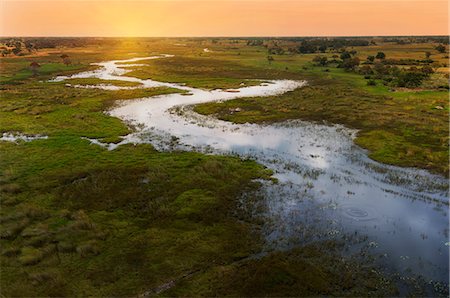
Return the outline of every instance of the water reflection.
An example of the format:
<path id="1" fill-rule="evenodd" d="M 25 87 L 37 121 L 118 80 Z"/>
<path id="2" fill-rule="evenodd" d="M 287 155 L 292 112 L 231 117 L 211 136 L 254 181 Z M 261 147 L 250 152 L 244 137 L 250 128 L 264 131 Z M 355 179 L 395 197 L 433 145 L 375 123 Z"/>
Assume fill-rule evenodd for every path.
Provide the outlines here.
<path id="1" fill-rule="evenodd" d="M 280 183 L 264 182 L 259 194 L 264 196 L 265 233 L 269 247 L 281 249 L 316 239 L 346 239 L 351 245 L 361 238 L 368 240 L 370 254 L 382 256 L 379 262 L 396 272 L 410 272 L 435 280 L 448 282 L 448 185 L 445 179 L 422 170 L 402 168 L 380 164 L 367 158 L 367 153 L 352 142 L 356 132 L 339 125 L 314 124 L 300 121 L 288 121 L 282 124 L 266 125 L 243 124 L 238 125 L 199 115 L 192 111 L 191 105 L 212 101 L 222 101 L 239 97 L 278 95 L 302 86 L 306 83 L 286 80 L 273 81 L 257 86 L 241 88 L 238 93 L 219 90 L 208 91 L 175 84 L 126 77 L 126 66 L 118 62 L 135 62 L 146 59 L 167 58 L 171 56 L 158 56 L 100 63 L 101 69 L 72 76 L 77 78 L 92 77 L 108 80 L 124 80 L 142 83 L 144 87 L 167 86 L 188 91 L 190 95 L 172 94 L 124 102 L 108 113 L 137 125 L 138 131 L 129 135 L 120 144 L 106 144 L 110 150 L 121 144 L 147 142 L 162 150 L 179 149 L 225 154 L 235 154 L 245 158 L 252 158 L 273 170 Z M 68 77 L 59 77 L 54 80 L 63 80 Z M 96 144 L 103 145 L 95 140 Z"/>

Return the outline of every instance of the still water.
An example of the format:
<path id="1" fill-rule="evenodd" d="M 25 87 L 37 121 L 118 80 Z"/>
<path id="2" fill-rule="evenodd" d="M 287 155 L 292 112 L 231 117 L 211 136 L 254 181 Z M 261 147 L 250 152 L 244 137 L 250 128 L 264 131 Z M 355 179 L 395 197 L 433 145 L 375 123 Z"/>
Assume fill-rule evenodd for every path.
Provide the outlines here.
<path id="1" fill-rule="evenodd" d="M 192 105 L 213 101 L 222 101 L 243 97 L 278 95 L 304 86 L 307 82 L 286 80 L 263 81 L 259 86 L 245 87 L 235 90 L 203 90 L 177 84 L 127 77 L 127 67 L 139 65 L 131 63 L 149 59 L 170 59 L 171 55 L 147 57 L 98 63 L 99 69 L 70 76 L 74 78 L 94 78 L 139 82 L 143 87 L 119 87 L 107 85 L 89 86 L 84 88 L 122 89 L 165 86 L 184 90 L 186 94 L 172 94 L 124 101 L 107 113 L 135 126 L 137 130 L 118 144 L 103 144 L 96 140 L 90 141 L 112 150 L 124 143 L 150 143 L 160 150 L 182 149 L 218 154 L 230 154 L 253 159 L 273 170 L 279 183 L 265 181 L 259 193 L 263 198 L 264 208 L 255 208 L 265 219 L 263 232 L 267 240 L 267 249 L 284 249 L 310 241 L 328 239 L 344 240 L 349 244 L 346 250 L 354 253 L 364 243 L 365 255 L 375 257 L 377 262 L 385 268 L 402 276 L 420 276 L 427 282 L 437 281 L 447 284 L 449 276 L 448 183 L 446 179 L 423 170 L 403 168 L 381 164 L 368 158 L 367 152 L 354 144 L 353 140 L 357 132 L 339 125 L 317 124 L 301 121 L 289 121 L 272 125 L 235 124 L 196 114 L 192 109 Z M 61 81 L 69 77 L 57 77 L 53 81 Z"/>

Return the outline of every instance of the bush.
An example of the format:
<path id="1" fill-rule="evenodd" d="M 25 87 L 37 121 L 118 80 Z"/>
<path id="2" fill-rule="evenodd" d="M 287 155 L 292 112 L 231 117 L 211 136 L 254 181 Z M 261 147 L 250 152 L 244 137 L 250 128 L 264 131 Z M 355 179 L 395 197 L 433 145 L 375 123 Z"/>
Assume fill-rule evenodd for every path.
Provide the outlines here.
<path id="1" fill-rule="evenodd" d="M 398 87 L 415 88 L 421 86 L 423 79 L 427 76 L 422 73 L 418 72 L 407 72 L 402 74 L 401 74 L 398 79 L 397 84 Z"/>
<path id="2" fill-rule="evenodd" d="M 367 80 L 367 85 L 370 86 L 376 86 L 377 85 L 375 80 L 369 80 L 368 82 Z"/>
<path id="3" fill-rule="evenodd" d="M 314 62 L 321 66 L 325 66 L 327 64 L 328 60 L 326 56 L 317 55 L 317 56 L 313 58 L 313 62 Z"/>
<path id="4" fill-rule="evenodd" d="M 444 45 L 440 44 L 434 48 L 440 53 L 445 53 L 446 51 L 446 47 Z"/>

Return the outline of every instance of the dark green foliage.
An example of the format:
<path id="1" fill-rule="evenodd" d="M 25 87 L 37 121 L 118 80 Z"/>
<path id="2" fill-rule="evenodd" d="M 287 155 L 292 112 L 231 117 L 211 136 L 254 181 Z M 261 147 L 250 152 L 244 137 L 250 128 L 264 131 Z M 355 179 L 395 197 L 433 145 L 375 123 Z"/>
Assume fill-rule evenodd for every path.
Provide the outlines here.
<path id="1" fill-rule="evenodd" d="M 344 59 L 340 65 L 342 68 L 348 71 L 351 70 L 355 70 L 358 65 L 359 67 L 360 61 L 358 57 L 351 57 L 353 58 L 348 58 Z"/>
<path id="2" fill-rule="evenodd" d="M 445 53 L 447 51 L 446 47 L 442 44 L 440 44 L 434 48 L 440 53 Z"/>
<path id="3" fill-rule="evenodd" d="M 328 59 L 326 56 L 322 56 L 318 55 L 313 58 L 313 62 L 317 63 L 318 65 L 323 66 L 327 65 Z"/>
<path id="4" fill-rule="evenodd" d="M 397 86 L 402 87 L 411 88 L 415 88 L 419 87 L 422 83 L 423 79 L 427 76 L 425 74 L 418 72 L 407 72 L 400 75 L 397 80 Z"/>
<path id="5" fill-rule="evenodd" d="M 380 59 L 381 60 L 385 59 L 386 56 L 384 52 L 378 52 L 375 57 L 376 59 Z"/>
<path id="6" fill-rule="evenodd" d="M 343 60 L 350 59 L 351 57 L 351 56 L 350 52 L 346 51 L 345 51 L 340 54 L 340 58 Z"/>

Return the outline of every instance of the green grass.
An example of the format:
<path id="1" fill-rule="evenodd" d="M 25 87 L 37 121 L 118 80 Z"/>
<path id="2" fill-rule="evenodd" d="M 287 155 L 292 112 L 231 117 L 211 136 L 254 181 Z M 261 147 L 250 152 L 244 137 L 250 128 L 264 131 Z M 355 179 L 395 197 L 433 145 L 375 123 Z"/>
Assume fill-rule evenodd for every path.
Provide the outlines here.
<path id="1" fill-rule="evenodd" d="M 42 66 L 38 68 L 36 77 L 46 77 L 53 74 L 57 73 L 61 73 L 69 71 L 77 71 L 86 67 L 87 66 L 79 64 L 75 65 L 71 65 L 67 66 L 63 64 L 59 63 L 47 63 L 42 65 Z M 34 75 L 32 71 L 29 66 L 28 62 L 21 61 L 19 65 L 22 69 L 12 74 L 4 75 L 0 75 L 0 86 L 7 83 L 16 82 L 33 77 Z"/>
<path id="2" fill-rule="evenodd" d="M 390 283 L 366 264 L 342 259 L 334 243 L 319 243 L 285 252 L 277 252 L 256 258 L 247 258 L 261 251 L 258 227 L 250 215 L 237 208 L 240 193 L 259 187 L 254 179 L 270 179 L 271 172 L 252 161 L 244 161 L 237 158 L 185 152 L 162 153 L 147 145 L 124 145 L 113 151 L 108 151 L 79 137 L 89 137 L 115 143 L 132 130 L 118 119 L 104 114 L 116 101 L 182 91 L 169 88 L 153 88 L 111 91 L 65 87 L 66 82 L 50 83 L 45 81 L 56 75 L 64 75 L 93 68 L 92 62 L 165 53 L 176 54 L 174 58 L 146 61 L 148 66 L 136 68 L 132 74 L 144 78 L 185 83 L 198 88 L 235 88 L 259 83 L 258 79 L 308 79 L 310 86 L 278 97 L 244 99 L 217 104 L 207 104 L 196 107 L 197 111 L 235 122 L 269 122 L 297 118 L 314 121 L 326 120 L 361 129 L 357 142 L 372 151 L 372 158 L 395 164 L 419 166 L 446 174 L 447 128 L 448 105 L 445 92 L 392 92 L 381 86 L 368 87 L 360 76 L 333 69 L 327 73 L 310 65 L 311 55 L 276 56 L 273 64 L 267 64 L 265 48 L 225 43 L 213 44 L 200 40 L 182 40 L 184 47 L 176 46 L 174 39 L 141 41 L 125 39 L 115 47 L 64 48 L 74 64 L 68 68 L 60 62 L 61 49 L 42 50 L 37 56 L 1 59 L 0 131 L 48 135 L 49 139 L 16 143 L 0 142 L 0 174 L 1 216 L 0 229 L 2 294 L 6 296 L 135 296 L 175 280 L 175 286 L 160 295 L 179 296 L 238 296 L 261 295 L 267 296 L 330 295 L 396 295 Z M 37 76 L 33 76 L 28 67 L 32 60 L 43 65 Z M 242 112 L 229 115 L 229 107 L 242 107 Z M 203 54 L 203 47 L 211 48 L 212 53 Z M 443 105 L 444 110 L 435 109 L 435 105 Z M 92 84 L 89 79 L 77 83 Z"/>
<path id="3" fill-rule="evenodd" d="M 146 97 L 182 91 L 165 87 L 111 91 L 92 89 L 84 89 L 65 87 L 64 82 L 51 83 L 31 81 L 22 83 L 18 89 L 17 85 L 5 87 L 3 91 L 3 97 L 0 103 L 0 132 L 14 131 L 29 134 L 42 134 L 52 136 L 80 136 L 103 139 L 116 139 L 129 132 L 129 128 L 119 119 L 108 116 L 102 112 L 107 109 L 117 100 L 122 100 Z"/>
<path id="4" fill-rule="evenodd" d="M 107 85 L 111 85 L 119 87 L 137 87 L 142 86 L 142 84 L 138 82 L 127 81 L 113 80 L 106 80 L 95 78 L 75 78 L 71 79 L 68 79 L 63 82 L 73 85 L 101 85 L 99 84 Z"/>
<path id="5" fill-rule="evenodd" d="M 381 162 L 397 165 L 424 168 L 448 176 L 448 118 L 449 108 L 447 91 L 420 91 L 410 90 L 393 92 L 384 85 L 368 86 L 363 76 L 338 69 L 321 67 L 313 67 L 305 58 L 302 65 L 292 72 L 292 63 L 300 60 L 295 56 L 280 56 L 271 66 L 281 78 L 307 79 L 309 86 L 275 97 L 247 98 L 218 103 L 207 103 L 196 106 L 195 111 L 202 114 L 213 115 L 221 119 L 238 123 L 250 122 L 255 123 L 281 121 L 289 119 L 300 119 L 312 121 L 325 121 L 341 124 L 361 130 L 355 142 L 370 151 L 370 157 Z M 232 112 L 238 107 L 242 110 L 238 113 Z M 312 59 L 313 55 L 304 55 Z"/>
<path id="6" fill-rule="evenodd" d="M 253 179 L 269 179 L 272 173 L 252 161 L 243 161 L 237 158 L 178 152 L 170 153 L 159 153 L 149 145 L 125 145 L 111 152 L 80 138 L 84 136 L 116 142 L 131 130 L 123 122 L 102 113 L 117 101 L 180 91 L 175 89 L 161 88 L 109 91 L 65 87 L 65 82 L 51 83 L 44 81 L 54 75 L 71 73 L 54 67 L 53 72 L 31 76 L 17 77 L 2 84 L 2 97 L 0 101 L 0 131 L 48 135 L 49 139 L 16 143 L 0 142 L 0 189 L 2 200 L 0 231 L 2 294 L 8 296 L 132 296 L 146 291 L 192 271 L 233 263 L 260 250 L 260 239 L 253 231 L 253 225 L 248 214 L 237 211 L 237 201 L 241 192 L 258 187 Z M 11 73 L 20 72 L 21 58 L 7 64 Z M 84 69 L 93 61 L 80 54 Z M 217 282 L 219 277 L 210 274 Z"/>
<path id="7" fill-rule="evenodd" d="M 270 173 L 252 161 L 243 162 L 236 158 L 208 156 L 194 153 L 159 153 L 149 145 L 123 146 L 115 151 L 107 151 L 78 138 L 55 137 L 46 140 L 23 144 L 2 143 L 2 232 L 2 292 L 6 295 L 24 296 L 45 295 L 69 296 L 80 295 L 109 296 L 129 296 L 155 286 L 172 277 L 214 261 L 227 263 L 233 261 L 236 255 L 249 255 L 255 250 L 258 239 L 248 234 L 249 225 L 236 220 L 232 215 L 240 192 L 253 185 L 251 179 L 269 177 Z"/>
<path id="8" fill-rule="evenodd" d="M 258 79 L 276 78 L 278 72 L 267 71 L 250 67 L 244 67 L 236 62 L 231 60 L 225 59 L 221 60 L 214 57 L 180 56 L 161 59 L 143 61 L 146 66 L 137 66 L 130 69 L 135 69 L 125 75 L 145 79 L 149 79 L 177 83 L 183 83 L 191 87 L 209 89 L 217 89 L 238 88 L 248 86 L 258 85 L 262 82 Z"/>
<path id="9" fill-rule="evenodd" d="M 346 261 L 342 259 L 336 259 L 333 253 L 336 249 L 333 242 L 323 242 L 310 245 L 307 245 L 300 249 L 294 249 L 288 252 L 274 252 L 254 259 L 239 261 L 229 265 L 220 265 L 179 281 L 179 286 L 163 293 L 162 296 L 193 296 L 221 297 L 225 296 L 240 297 L 270 297 L 327 296 L 388 296 L 397 295 L 395 287 L 377 271 L 370 271 L 356 263 Z M 350 265 L 353 269 L 349 270 Z"/>

